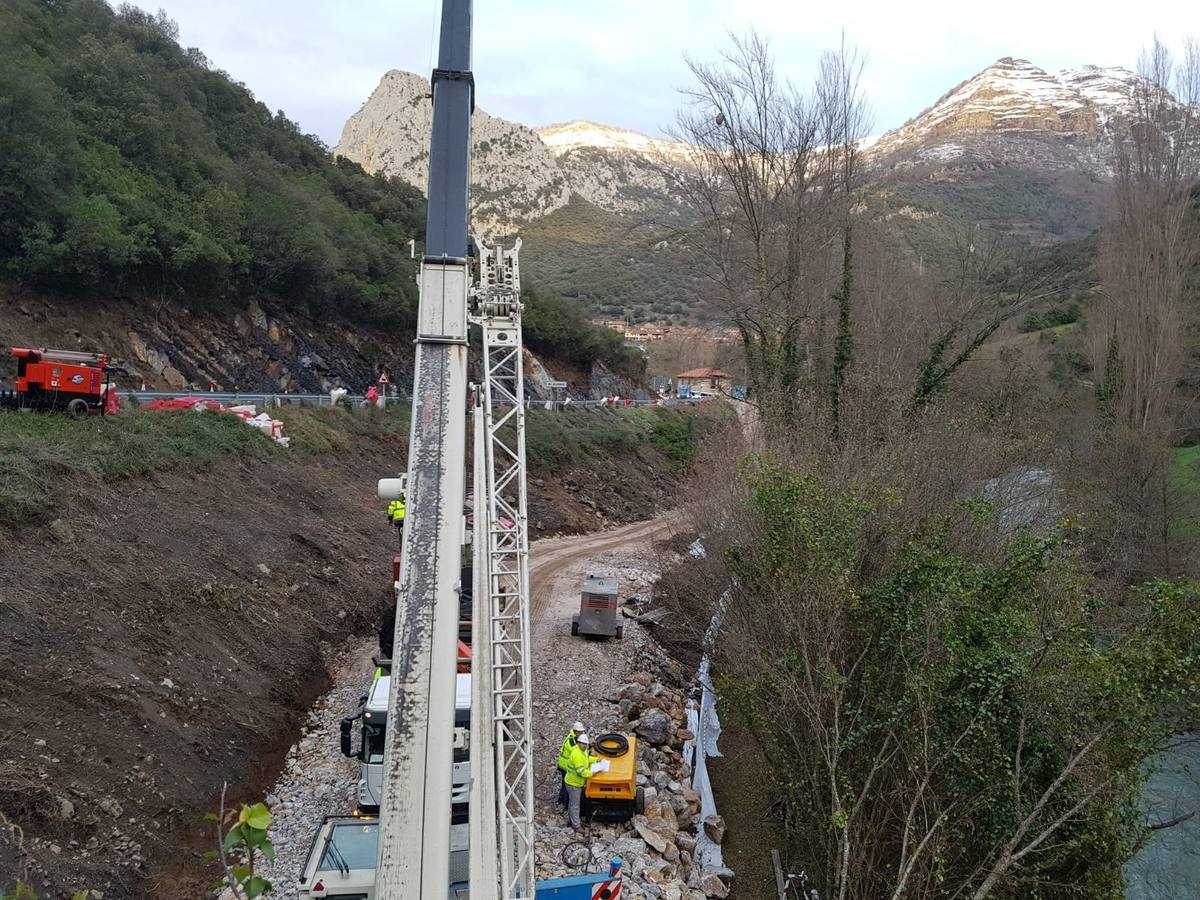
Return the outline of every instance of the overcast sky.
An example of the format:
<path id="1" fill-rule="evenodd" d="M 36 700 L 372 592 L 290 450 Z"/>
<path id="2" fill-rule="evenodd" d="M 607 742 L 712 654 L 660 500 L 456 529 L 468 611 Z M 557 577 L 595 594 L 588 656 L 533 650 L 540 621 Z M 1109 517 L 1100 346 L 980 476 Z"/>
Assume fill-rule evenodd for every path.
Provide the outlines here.
<path id="1" fill-rule="evenodd" d="M 583 118 L 659 135 L 672 123 L 681 88 L 689 83 L 684 54 L 707 60 L 728 43 L 727 33 L 754 27 L 770 38 L 782 74 L 799 84 L 810 82 L 819 52 L 837 45 L 842 34 L 868 57 L 865 84 L 877 134 L 906 121 L 959 82 L 1003 56 L 1023 57 L 1048 70 L 1084 64 L 1135 66 L 1138 53 L 1158 32 L 1169 45 L 1200 33 L 1200 5 L 1194 0 L 1145 0 L 1117 5 L 1110 0 L 1007 0 L 984 2 L 965 0 L 865 0 L 824 4 L 789 0 L 475 0 L 474 65 L 478 104 L 489 112 L 533 127 Z M 331 146 L 337 142 L 344 121 L 363 103 L 384 72 L 393 67 L 428 75 L 434 51 L 433 35 L 439 0 L 157 0 L 136 0 L 150 10 L 162 8 L 179 23 L 181 44 L 199 47 L 214 64 L 248 86 L 269 108 L 280 109 Z"/>

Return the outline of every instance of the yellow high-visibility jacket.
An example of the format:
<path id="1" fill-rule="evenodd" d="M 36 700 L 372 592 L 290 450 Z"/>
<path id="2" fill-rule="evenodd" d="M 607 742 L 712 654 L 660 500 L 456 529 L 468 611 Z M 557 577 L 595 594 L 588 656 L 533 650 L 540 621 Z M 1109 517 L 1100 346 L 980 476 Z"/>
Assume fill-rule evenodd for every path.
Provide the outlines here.
<path id="1" fill-rule="evenodd" d="M 591 776 L 591 764 L 601 761 L 599 757 L 594 756 L 584 750 L 580 745 L 576 744 L 572 749 L 566 770 L 565 779 L 566 785 L 570 787 L 584 787 L 587 781 Z"/>
<path id="2" fill-rule="evenodd" d="M 576 739 L 577 735 L 575 731 L 571 729 L 564 740 L 557 761 L 557 767 L 561 770 L 565 772 L 568 766 L 570 757 L 570 752 L 576 745 Z"/>
<path id="3" fill-rule="evenodd" d="M 388 504 L 387 513 L 389 520 L 394 524 L 404 520 L 406 511 L 404 498 L 393 500 Z"/>

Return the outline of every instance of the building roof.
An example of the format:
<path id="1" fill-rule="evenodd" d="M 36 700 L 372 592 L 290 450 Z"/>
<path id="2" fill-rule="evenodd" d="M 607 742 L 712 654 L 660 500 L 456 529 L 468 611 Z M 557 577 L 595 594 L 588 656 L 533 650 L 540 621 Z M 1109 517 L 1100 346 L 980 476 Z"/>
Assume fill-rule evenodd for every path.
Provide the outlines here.
<path id="1" fill-rule="evenodd" d="M 704 367 L 691 370 L 678 374 L 676 378 L 727 378 L 731 377 L 728 373 L 722 370 L 712 368 Z"/>

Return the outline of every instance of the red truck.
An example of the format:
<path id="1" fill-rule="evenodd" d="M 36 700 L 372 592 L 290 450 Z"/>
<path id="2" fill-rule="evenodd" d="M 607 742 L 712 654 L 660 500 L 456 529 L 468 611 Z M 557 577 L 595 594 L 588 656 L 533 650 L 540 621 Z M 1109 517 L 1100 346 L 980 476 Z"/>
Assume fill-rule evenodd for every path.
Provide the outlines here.
<path id="1" fill-rule="evenodd" d="M 111 375 L 126 373 L 121 367 L 110 365 L 106 354 L 36 348 L 11 348 L 17 371 L 14 390 L 0 391 L 0 408 L 27 409 L 38 411 L 64 411 L 76 418 L 83 418 L 93 413 L 105 414 L 106 395 L 111 386 Z"/>

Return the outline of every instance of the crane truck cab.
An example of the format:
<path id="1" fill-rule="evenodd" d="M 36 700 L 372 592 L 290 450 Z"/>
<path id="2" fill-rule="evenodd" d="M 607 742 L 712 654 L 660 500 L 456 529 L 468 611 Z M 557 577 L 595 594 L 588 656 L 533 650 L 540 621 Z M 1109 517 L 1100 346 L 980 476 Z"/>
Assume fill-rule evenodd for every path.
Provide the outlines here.
<path id="1" fill-rule="evenodd" d="M 377 815 L 382 795 L 383 764 L 391 675 L 383 673 L 381 664 L 356 716 L 344 718 L 341 723 L 341 752 L 346 756 L 360 760 L 356 810 L 363 815 Z M 470 721 L 471 678 L 470 673 L 458 673 L 456 680 L 456 697 L 452 789 L 452 822 L 466 822 L 470 777 L 468 732 Z M 357 751 L 352 746 L 355 721 L 359 723 L 360 737 Z"/>
<path id="2" fill-rule="evenodd" d="M 376 900 L 375 887 L 379 832 L 377 819 L 357 816 L 329 816 L 324 819 L 315 834 L 301 873 L 298 889 L 298 900 Z M 468 878 L 469 874 L 469 825 L 451 825 L 450 850 L 450 879 L 447 896 L 449 900 L 466 900 L 469 896 Z"/>

